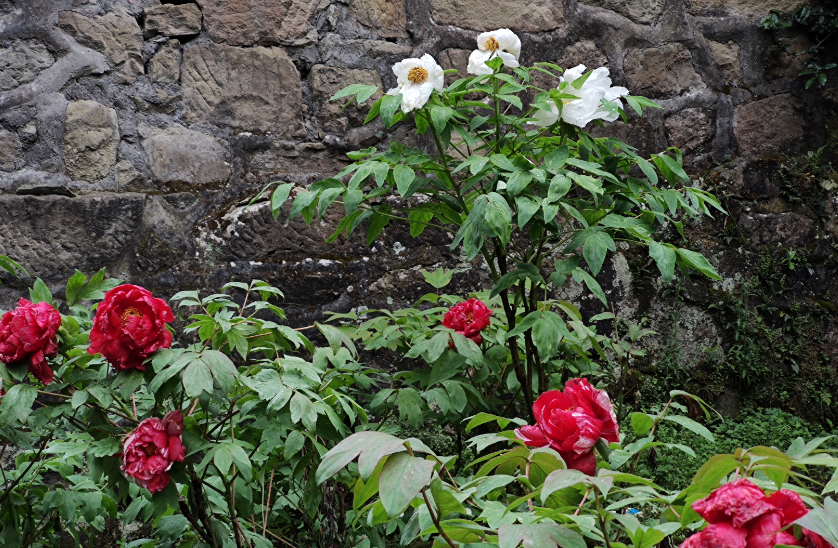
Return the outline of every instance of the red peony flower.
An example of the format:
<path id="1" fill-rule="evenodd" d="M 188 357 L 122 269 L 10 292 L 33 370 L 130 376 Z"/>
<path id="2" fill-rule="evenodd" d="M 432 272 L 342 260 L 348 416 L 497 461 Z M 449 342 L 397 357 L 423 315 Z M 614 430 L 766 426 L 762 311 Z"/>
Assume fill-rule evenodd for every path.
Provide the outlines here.
<path id="1" fill-rule="evenodd" d="M 482 343 L 482 338 L 479 332 L 489 325 L 491 312 L 481 300 L 471 298 L 466 301 L 453 306 L 445 315 L 442 322 L 443 326 L 452 329 L 461 334 L 469 338 L 477 344 Z"/>
<path id="2" fill-rule="evenodd" d="M 120 371 L 135 368 L 141 371 L 145 370 L 143 363 L 146 358 L 158 349 L 171 347 L 172 337 L 165 324 L 174 320 L 173 313 L 164 300 L 152 296 L 151 292 L 141 287 L 125 284 L 108 291 L 98 308 L 90 335 L 89 354 L 99 353 Z"/>
<path id="3" fill-rule="evenodd" d="M 584 379 L 571 379 L 566 383 L 564 392 L 556 390 L 545 392 L 537 399 L 533 406 L 533 412 L 537 424 L 524 426 L 515 430 L 516 436 L 529 446 L 534 447 L 550 446 L 561 455 L 568 468 L 578 470 L 589 475 L 594 475 L 596 471 L 596 460 L 592 450 L 599 439 L 603 438 L 609 441 L 619 441 L 619 431 L 612 405 L 608 396 L 604 391 L 595 389 Z"/>
<path id="4" fill-rule="evenodd" d="M 163 490 L 168 484 L 170 479 L 168 471 L 174 462 L 182 462 L 185 457 L 185 448 L 182 443 L 183 417 L 181 411 L 177 410 L 166 415 L 163 419 L 151 418 L 142 421 L 135 430 L 128 435 L 123 443 L 122 464 L 121 469 L 127 476 L 132 477 L 139 486 L 147 488 L 152 493 Z"/>
<path id="5" fill-rule="evenodd" d="M 748 479 L 741 479 L 721 486 L 707 497 L 693 503 L 692 508 L 710 524 L 704 530 L 689 537 L 682 543 L 681 548 L 772 548 L 778 544 L 819 548 L 828 548 L 828 543 L 814 532 L 803 529 L 804 540 L 799 541 L 791 534 L 791 530 L 780 531 L 808 512 L 799 495 L 789 490 L 781 490 L 769 496 Z"/>
<path id="6" fill-rule="evenodd" d="M 9 364 L 27 359 L 30 373 L 45 384 L 51 384 L 55 375 L 45 359 L 57 356 L 58 348 L 56 334 L 61 325 L 61 315 L 53 306 L 45 302 L 34 304 L 21 297 L 17 308 L 4 314 L 0 320 L 0 361 Z"/>

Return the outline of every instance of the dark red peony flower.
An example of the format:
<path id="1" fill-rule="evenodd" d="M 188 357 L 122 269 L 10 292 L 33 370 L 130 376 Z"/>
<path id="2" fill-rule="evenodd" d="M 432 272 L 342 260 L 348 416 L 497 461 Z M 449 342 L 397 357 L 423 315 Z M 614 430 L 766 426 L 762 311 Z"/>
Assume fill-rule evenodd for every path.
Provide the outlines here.
<path id="1" fill-rule="evenodd" d="M 584 378 L 578 378 L 567 381 L 564 392 L 575 400 L 576 404 L 590 414 L 600 420 L 603 424 L 601 437 L 609 442 L 619 443 L 619 428 L 616 416 L 611 400 L 605 391 L 596 389 Z"/>
<path id="2" fill-rule="evenodd" d="M 57 355 L 58 349 L 56 334 L 61 325 L 61 315 L 53 306 L 45 302 L 34 304 L 21 297 L 17 308 L 4 314 L 0 320 L 0 361 L 6 364 L 28 360 L 29 372 L 45 384 L 50 384 L 53 380 L 54 374 L 46 359 Z"/>
<path id="3" fill-rule="evenodd" d="M 128 435 L 123 443 L 122 464 L 121 469 L 126 475 L 133 478 L 139 486 L 147 488 L 152 493 L 163 490 L 168 484 L 170 479 L 168 471 L 174 462 L 182 462 L 185 457 L 185 448 L 182 443 L 183 417 L 181 411 L 177 410 L 166 415 L 163 419 L 151 418 L 142 421 L 135 430 Z"/>
<path id="4" fill-rule="evenodd" d="M 149 291 L 141 287 L 125 284 L 108 291 L 98 308 L 90 335 L 89 354 L 99 353 L 118 370 L 125 370 L 135 368 L 141 371 L 145 370 L 143 363 L 146 358 L 158 349 L 171 347 L 172 337 L 165 324 L 174 320 L 173 312 L 164 300 L 153 297 Z"/>
<path id="5" fill-rule="evenodd" d="M 791 490 L 781 490 L 769 496 L 747 478 L 725 484 L 706 497 L 693 503 L 692 508 L 710 524 L 702 531 L 691 536 L 682 543 L 681 548 L 717 548 L 721 546 L 735 548 L 772 548 L 778 544 L 819 548 L 828 548 L 829 544 L 816 533 L 803 529 L 803 540 L 798 542 L 790 529 L 780 531 L 809 511 L 798 495 Z"/>
<path id="6" fill-rule="evenodd" d="M 596 471 L 596 460 L 592 451 L 600 437 L 610 441 L 619 441 L 619 430 L 609 397 L 604 391 L 595 389 L 584 379 L 571 379 L 566 384 L 563 392 L 556 390 L 545 392 L 534 402 L 533 413 L 537 424 L 524 426 L 515 430 L 516 437 L 530 447 L 539 447 L 550 446 L 561 455 L 568 468 L 578 470 L 589 475 L 594 475 Z"/>
<path id="7" fill-rule="evenodd" d="M 469 338 L 479 345 L 483 341 L 479 332 L 489 325 L 491 312 L 481 300 L 471 298 L 466 301 L 453 306 L 445 315 L 442 322 L 443 326 L 452 329 L 461 334 Z"/>

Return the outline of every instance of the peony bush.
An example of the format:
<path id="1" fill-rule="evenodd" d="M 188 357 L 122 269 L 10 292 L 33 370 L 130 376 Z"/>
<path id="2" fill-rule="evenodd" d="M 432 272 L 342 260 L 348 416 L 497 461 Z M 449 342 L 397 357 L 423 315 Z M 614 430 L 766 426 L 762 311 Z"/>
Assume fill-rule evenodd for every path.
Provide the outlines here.
<path id="1" fill-rule="evenodd" d="M 326 321 L 296 329 L 286 325 L 281 289 L 260 280 L 229 282 L 220 293 L 180 292 L 167 302 L 143 287 L 76 271 L 59 299 L 37 278 L 27 299 L 0 320 L 0 373 L 5 391 L 0 401 L 0 461 L 4 462 L 0 509 L 0 544 L 12 547 L 82 545 L 121 524 L 140 529 L 124 542 L 126 547 L 260 548 L 274 546 L 376 547 L 406 545 L 461 548 L 711 547 L 838 546 L 838 504 L 830 497 L 838 488 L 838 459 L 821 447 L 827 439 L 797 440 L 788 448 L 752 447 L 709 459 L 686 490 L 671 493 L 635 473 L 639 460 L 660 450 L 694 454 L 690 446 L 659 441 L 654 434 L 665 421 L 712 440 L 701 420 L 714 413 L 701 398 L 676 389 L 656 414 L 631 407 L 620 394 L 626 372 L 650 330 L 623 322 L 614 311 L 591 315 L 559 297 L 572 282 L 609 308 L 596 276 L 618 244 L 644 248 L 665 282 L 691 273 L 719 278 L 706 257 L 677 245 L 685 219 L 723 211 L 715 197 L 690 183 L 677 148 L 644 158 L 618 139 L 593 137 L 584 127 L 627 120 L 626 104 L 638 115 L 659 105 L 612 84 L 607 68 L 563 70 L 550 62 L 521 66 L 521 41 L 508 28 L 480 34 L 465 76 L 444 87 L 444 72 L 428 53 L 394 65 L 397 84 L 372 105 L 366 123 L 409 124 L 433 147 L 414 148 L 398 142 L 348 153 L 352 163 L 335 176 L 303 188 L 277 181 L 267 204 L 276 216 L 290 198 L 290 215 L 312 222 L 332 207 L 343 213 L 330 242 L 363 227 L 371 244 L 389 223 L 406 223 L 414 237 L 431 228 L 451 235 L 451 247 L 488 272 L 493 286 L 468 296 L 440 294 L 451 281 L 451 271 L 423 272 L 434 290 L 408 309 L 334 313 Z M 457 438 L 457 454 L 439 454 L 422 439 L 401 436 L 402 426 L 432 424 Z M 332 97 L 364 104 L 378 89 L 355 84 Z M 370 368 L 363 360 L 378 353 L 388 367 Z M 538 88 L 535 73 L 552 79 L 556 87 Z M 0 266 L 15 274 L 20 266 L 3 256 Z"/>

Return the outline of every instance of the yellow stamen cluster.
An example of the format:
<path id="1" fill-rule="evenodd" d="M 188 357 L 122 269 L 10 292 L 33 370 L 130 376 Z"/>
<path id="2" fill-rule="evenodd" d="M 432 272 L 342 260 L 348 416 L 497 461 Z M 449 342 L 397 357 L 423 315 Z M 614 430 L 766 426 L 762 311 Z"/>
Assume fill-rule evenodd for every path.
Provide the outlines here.
<path id="1" fill-rule="evenodd" d="M 425 68 L 421 67 L 413 67 L 408 73 L 407 77 L 409 81 L 413 83 L 418 84 L 424 83 L 428 79 L 429 73 Z"/>
<path id="2" fill-rule="evenodd" d="M 138 309 L 134 307 L 130 307 L 125 309 L 121 315 L 121 318 L 123 325 L 127 322 L 128 317 L 142 317 L 142 313 Z"/>
<path id="3" fill-rule="evenodd" d="M 496 51 L 500 49 L 500 45 L 498 41 L 493 37 L 489 37 L 489 39 L 485 42 L 485 46 L 486 50 L 491 51 Z"/>

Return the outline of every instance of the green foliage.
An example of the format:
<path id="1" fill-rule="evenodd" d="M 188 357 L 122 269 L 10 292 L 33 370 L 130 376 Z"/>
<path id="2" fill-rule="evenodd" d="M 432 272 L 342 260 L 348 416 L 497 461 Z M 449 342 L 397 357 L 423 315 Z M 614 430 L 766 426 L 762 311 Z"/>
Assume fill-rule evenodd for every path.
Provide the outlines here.
<path id="1" fill-rule="evenodd" d="M 4 255 L 0 255 L 0 268 L 13 275 L 16 277 L 19 277 L 18 271 L 22 273 L 26 276 L 29 276 L 28 272 L 19 264 L 12 259 Z"/>
<path id="2" fill-rule="evenodd" d="M 829 5 L 826 1 L 823 6 L 801 4 L 794 10 L 788 13 L 773 9 L 770 14 L 762 18 L 759 24 L 760 28 L 776 31 L 781 29 L 792 28 L 805 34 L 812 44 L 808 49 L 792 55 L 805 58 L 805 68 L 799 76 L 807 77 L 805 86 L 807 89 L 817 82 L 821 87 L 827 83 L 827 71 L 836 67 L 835 58 L 836 31 L 838 31 L 838 12 Z M 788 52 L 789 45 L 778 38 L 777 42 L 783 51 Z"/>

